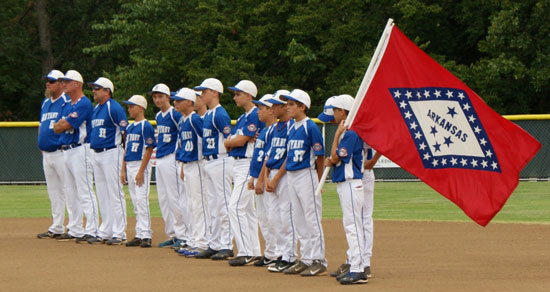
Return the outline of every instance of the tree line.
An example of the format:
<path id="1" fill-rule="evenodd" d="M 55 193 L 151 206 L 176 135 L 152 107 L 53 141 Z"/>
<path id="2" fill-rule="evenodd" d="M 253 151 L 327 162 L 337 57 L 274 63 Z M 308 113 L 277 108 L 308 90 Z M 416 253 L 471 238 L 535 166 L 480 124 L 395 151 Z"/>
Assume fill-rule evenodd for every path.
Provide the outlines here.
<path id="1" fill-rule="evenodd" d="M 45 86 L 39 78 L 53 68 L 63 71 L 74 69 L 79 71 L 87 83 L 101 76 L 109 77 L 115 84 L 114 98 L 124 100 L 134 94 L 144 94 L 157 83 L 164 82 L 173 90 L 198 85 L 204 78 L 217 77 L 228 87 L 243 79 L 253 80 L 258 87 L 260 96 L 281 88 L 306 90 L 312 98 L 311 116 L 319 113 L 327 97 L 344 93 L 355 95 L 388 18 L 393 18 L 397 26 L 422 49 L 467 84 L 500 114 L 550 113 L 550 1 L 442 0 L 311 0 L 307 1 L 281 0 L 185 0 L 80 0 L 36 1 L 3 0 L 0 5 L 0 87 L 0 120 L 37 120 Z M 228 92 L 221 99 L 233 119 L 240 114 Z M 151 118 L 156 109 L 149 107 L 146 117 Z"/>

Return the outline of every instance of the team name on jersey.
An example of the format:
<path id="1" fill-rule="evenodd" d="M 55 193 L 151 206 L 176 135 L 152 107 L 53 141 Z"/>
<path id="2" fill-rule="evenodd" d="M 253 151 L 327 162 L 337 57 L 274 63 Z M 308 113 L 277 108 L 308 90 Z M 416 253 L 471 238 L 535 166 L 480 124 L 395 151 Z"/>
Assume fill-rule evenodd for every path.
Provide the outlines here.
<path id="1" fill-rule="evenodd" d="M 264 148 L 265 144 L 265 141 L 261 140 L 256 140 L 255 147 L 256 148 Z"/>
<path id="2" fill-rule="evenodd" d="M 182 131 L 181 133 L 180 131 L 181 139 L 184 140 L 192 139 L 192 132 L 190 131 Z"/>
<path id="3" fill-rule="evenodd" d="M 141 139 L 141 135 L 139 134 L 127 134 L 127 136 L 126 137 L 128 142 L 135 141 L 139 141 Z"/>
<path id="4" fill-rule="evenodd" d="M 273 137 L 271 141 L 271 146 L 274 147 L 282 147 L 286 146 L 286 138 L 277 137 Z"/>
<path id="5" fill-rule="evenodd" d="M 158 125 L 157 128 L 158 133 L 170 133 L 170 126 L 168 126 Z"/>
<path id="6" fill-rule="evenodd" d="M 41 118 L 41 122 L 45 121 L 46 120 L 53 119 L 57 118 L 57 117 L 59 113 L 57 112 L 49 112 L 44 114 L 43 114 Z"/>
<path id="7" fill-rule="evenodd" d="M 289 149 L 303 149 L 304 144 L 304 140 L 289 140 L 288 145 Z"/>
<path id="8" fill-rule="evenodd" d="M 92 126 L 93 128 L 103 126 L 104 124 L 104 119 L 95 119 L 93 120 L 92 121 Z"/>
<path id="9" fill-rule="evenodd" d="M 203 129 L 203 135 L 204 137 L 208 137 L 212 136 L 212 129 Z"/>

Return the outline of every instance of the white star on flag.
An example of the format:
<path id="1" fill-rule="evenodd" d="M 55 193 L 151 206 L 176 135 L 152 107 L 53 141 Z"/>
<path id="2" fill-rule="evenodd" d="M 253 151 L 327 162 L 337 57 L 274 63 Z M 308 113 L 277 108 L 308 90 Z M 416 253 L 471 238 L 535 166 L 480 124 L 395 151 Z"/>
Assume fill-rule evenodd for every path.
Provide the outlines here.
<path id="1" fill-rule="evenodd" d="M 453 157 L 451 160 L 451 163 L 453 166 L 457 164 L 457 159 Z"/>
<path id="2" fill-rule="evenodd" d="M 405 96 L 409 99 L 412 98 L 412 92 L 410 91 L 406 91 L 406 92 Z"/>
<path id="3" fill-rule="evenodd" d="M 420 150 L 424 150 L 426 147 L 425 143 L 423 141 L 419 146 Z"/>
<path id="4" fill-rule="evenodd" d="M 453 97 L 453 93 L 452 92 L 448 90 L 446 94 L 449 99 Z"/>
<path id="5" fill-rule="evenodd" d="M 493 162 L 491 165 L 493 169 L 497 169 L 498 165 L 496 162 Z"/>
<path id="6" fill-rule="evenodd" d="M 429 160 L 431 156 L 429 155 L 431 154 L 425 153 L 424 156 L 424 160 Z"/>
<path id="7" fill-rule="evenodd" d="M 486 146 L 484 145 L 488 142 L 483 138 L 480 139 L 480 144 L 484 146 Z"/>
<path id="8" fill-rule="evenodd" d="M 432 164 L 434 167 L 438 165 L 438 160 L 434 159 L 432 162 Z"/>
<path id="9" fill-rule="evenodd" d="M 417 92 L 416 94 L 417 98 L 421 98 L 421 96 L 420 92 Z"/>
<path id="10" fill-rule="evenodd" d="M 470 107 L 466 102 L 463 107 L 463 108 L 465 111 L 469 111 Z"/>
<path id="11" fill-rule="evenodd" d="M 485 155 L 488 157 L 492 157 L 493 154 L 490 150 L 490 149 L 486 151 Z"/>
<path id="12" fill-rule="evenodd" d="M 410 119 L 412 115 L 410 112 L 411 111 L 407 111 L 405 114 L 405 117 L 408 119 Z"/>
<path id="13" fill-rule="evenodd" d="M 405 108 L 406 106 L 406 104 L 403 100 L 400 104 L 401 109 L 402 108 Z"/>
<path id="14" fill-rule="evenodd" d="M 394 94 L 396 98 L 400 98 L 401 94 L 398 90 L 394 92 Z"/>
<path id="15" fill-rule="evenodd" d="M 420 132 L 416 132 L 415 134 L 415 138 L 418 139 L 419 139 L 423 136 L 422 135 Z"/>
<path id="16" fill-rule="evenodd" d="M 461 91 L 458 95 L 458 96 L 461 100 L 464 99 L 464 95 Z"/>
<path id="17" fill-rule="evenodd" d="M 417 126 L 416 122 L 413 121 L 410 125 L 410 128 L 414 130 L 416 130 L 416 129 L 418 125 Z"/>
<path id="18" fill-rule="evenodd" d="M 462 158 L 460 162 L 462 165 L 462 166 L 466 166 L 467 164 L 467 160 L 463 158 Z"/>
<path id="19" fill-rule="evenodd" d="M 475 119 L 474 115 L 470 115 L 472 116 L 468 116 L 470 117 L 468 118 L 470 122 L 473 122 L 471 123 L 475 122 L 476 118 Z"/>
<path id="20" fill-rule="evenodd" d="M 487 161 L 483 160 L 482 161 L 481 166 L 482 164 L 483 168 L 486 168 L 488 165 Z"/>
<path id="21" fill-rule="evenodd" d="M 473 159 L 472 158 L 471 165 L 472 163 L 472 167 L 477 167 L 478 163 L 477 160 Z"/>
<path id="22" fill-rule="evenodd" d="M 441 95 L 441 91 L 437 90 L 435 90 L 435 95 L 438 99 Z"/>
<path id="23" fill-rule="evenodd" d="M 427 99 L 430 95 L 430 94 L 428 90 L 426 90 L 424 91 L 424 95 Z"/>
<path id="24" fill-rule="evenodd" d="M 481 130 L 477 125 L 474 129 L 474 131 L 477 133 L 475 134 L 479 134 L 481 131 Z"/>
<path id="25" fill-rule="evenodd" d="M 442 165 L 446 165 L 447 163 L 447 161 L 444 157 L 441 162 Z"/>

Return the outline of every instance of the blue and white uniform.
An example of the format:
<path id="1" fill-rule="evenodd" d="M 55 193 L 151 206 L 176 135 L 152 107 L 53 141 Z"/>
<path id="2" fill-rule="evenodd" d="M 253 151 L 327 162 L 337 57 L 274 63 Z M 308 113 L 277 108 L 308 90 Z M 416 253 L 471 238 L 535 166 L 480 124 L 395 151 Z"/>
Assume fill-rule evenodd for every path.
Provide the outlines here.
<path id="1" fill-rule="evenodd" d="M 126 129 L 128 123 L 125 112 L 121 105 L 115 99 L 110 98 L 102 104 L 97 104 L 94 108 L 92 116 L 92 129 L 90 137 L 90 146 L 94 152 L 94 166 L 95 182 L 98 201 L 102 216 L 102 222 L 99 229 L 99 237 L 106 240 L 113 238 L 124 240 L 126 239 L 126 203 L 120 177 L 123 156 L 124 152 L 122 146 L 122 134 Z"/>
<path id="2" fill-rule="evenodd" d="M 322 213 L 322 202 L 321 197 L 315 196 L 315 191 L 317 187 L 319 180 L 315 167 L 316 156 L 324 156 L 323 138 L 320 131 L 313 121 L 306 117 L 302 120 L 296 122 L 290 127 L 287 142 L 287 152 L 286 167 L 288 179 L 289 192 L 292 204 L 292 215 L 298 239 L 301 242 L 300 247 L 301 261 L 308 266 L 316 261 L 326 266 L 324 236 L 321 223 Z"/>
<path id="3" fill-rule="evenodd" d="M 62 118 L 65 119 L 72 128 L 60 134 L 60 142 L 66 166 L 65 173 L 65 188 L 68 208 L 69 222 L 67 226 L 69 235 L 76 237 L 81 237 L 85 234 L 96 236 L 99 222 L 97 207 L 97 201 L 94 195 L 87 175 L 86 166 L 87 153 L 85 149 L 82 145 L 88 133 L 87 126 L 91 122 L 92 104 L 86 96 L 82 96 L 76 101 L 69 101 L 63 108 L 63 113 Z M 86 229 L 83 229 L 83 211 L 87 218 Z"/>
<path id="4" fill-rule="evenodd" d="M 288 189 L 288 175 L 284 174 L 280 179 L 275 190 L 275 202 L 269 205 L 270 220 L 275 226 L 277 237 L 277 246 L 280 251 L 283 261 L 290 262 L 295 262 L 297 258 L 297 238 L 295 231 L 294 221 L 291 213 L 292 205 Z M 269 180 L 272 180 L 280 170 L 287 157 L 287 139 L 289 130 L 294 123 L 293 119 L 286 121 L 280 121 L 274 124 L 272 134 L 271 141 L 267 155 L 266 167 L 269 169 Z"/>
<path id="5" fill-rule="evenodd" d="M 38 144 L 38 148 L 42 151 L 43 161 L 43 169 L 46 181 L 48 193 L 51 205 L 52 224 L 48 229 L 51 233 L 58 234 L 62 234 L 66 231 L 64 225 L 65 217 L 66 194 L 64 188 L 65 164 L 62 151 L 59 149 L 61 145 L 59 139 L 61 135 L 54 133 L 53 124 L 58 121 L 62 116 L 63 106 L 68 102 L 68 98 L 64 93 L 54 99 L 52 98 L 45 98 L 41 105 Z M 67 209 L 71 208 L 67 205 Z"/>
<path id="6" fill-rule="evenodd" d="M 364 261 L 363 266 L 366 267 L 370 267 L 370 260 L 372 256 L 373 240 L 373 219 L 372 219 L 374 199 L 373 196 L 374 192 L 375 178 L 374 171 L 371 169 L 364 169 L 363 174 L 362 182 L 364 191 L 364 205 L 362 214 L 362 218 L 364 233 L 365 251 L 365 255 L 363 258 Z M 363 142 L 363 147 L 364 161 L 372 159 L 374 151 L 369 145 Z"/>
<path id="7" fill-rule="evenodd" d="M 151 173 L 151 164 L 149 161 L 144 170 L 144 182 L 142 186 L 137 186 L 135 179 L 142 164 L 143 156 L 146 148 L 154 148 L 156 145 L 154 130 L 153 126 L 145 119 L 137 122 L 134 122 L 127 127 L 126 134 L 126 146 L 124 159 L 126 163 L 126 169 L 129 193 L 134 207 L 134 212 L 136 216 L 135 237 L 142 239 L 152 239 L 151 218 L 149 204 L 149 197 Z"/>
<path id="8" fill-rule="evenodd" d="M 366 251 L 364 239 L 363 220 L 362 222 L 364 203 L 364 192 L 361 180 L 363 176 L 363 142 L 359 136 L 352 130 L 348 130 L 341 134 L 336 152 L 340 162 L 334 166 L 332 176 L 332 181 L 337 183 L 337 190 L 339 197 L 343 214 L 343 223 L 347 241 L 348 242 L 347 261 L 350 266 L 350 272 L 364 272 L 364 259 Z"/>
<path id="9" fill-rule="evenodd" d="M 209 247 L 214 250 L 232 249 L 232 238 L 229 214 L 229 202 L 231 194 L 233 167 L 233 159 L 228 158 L 224 142 L 231 133 L 231 120 L 225 109 L 220 104 L 215 107 L 208 110 L 203 120 L 203 141 L 202 148 L 205 161 L 206 187 L 207 193 L 208 209 L 210 213 L 211 234 L 209 240 Z"/>
<path id="10" fill-rule="evenodd" d="M 190 238 L 188 239 L 187 244 L 192 247 L 197 249 L 204 250 L 208 248 L 208 239 L 210 235 L 210 216 L 208 210 L 205 185 L 205 178 L 204 167 L 202 163 L 203 156 L 202 151 L 203 120 L 197 113 L 193 112 L 188 115 L 181 118 L 180 125 L 179 143 L 181 146 L 178 160 L 183 163 L 183 171 L 184 177 L 183 182 L 186 192 L 187 202 L 183 208 L 187 208 Z"/>
<path id="11" fill-rule="evenodd" d="M 176 150 L 179 128 L 178 123 L 182 116 L 172 106 L 164 112 L 160 111 L 156 114 L 157 130 L 157 142 L 155 175 L 156 176 L 159 204 L 165 224 L 165 232 L 168 237 L 175 240 L 183 240 L 186 232 L 186 228 L 182 211 L 182 196 L 181 192 L 183 187 L 178 176 L 178 170 L 176 158 Z"/>

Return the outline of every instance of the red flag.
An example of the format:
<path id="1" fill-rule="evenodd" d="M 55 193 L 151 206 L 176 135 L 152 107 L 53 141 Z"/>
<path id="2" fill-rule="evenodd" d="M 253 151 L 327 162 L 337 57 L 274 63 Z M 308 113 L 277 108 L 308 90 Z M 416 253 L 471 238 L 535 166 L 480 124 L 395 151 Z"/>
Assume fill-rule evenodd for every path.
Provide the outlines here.
<path id="1" fill-rule="evenodd" d="M 351 126 L 369 145 L 427 184 L 460 207 L 470 218 L 484 227 L 501 209 L 519 182 L 519 173 L 540 149 L 541 144 L 521 128 L 497 114 L 474 92 L 460 80 L 432 59 L 409 40 L 395 25 L 391 30 L 386 49 L 382 49 L 380 62 Z"/>

